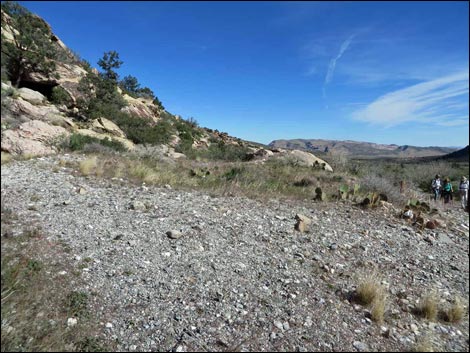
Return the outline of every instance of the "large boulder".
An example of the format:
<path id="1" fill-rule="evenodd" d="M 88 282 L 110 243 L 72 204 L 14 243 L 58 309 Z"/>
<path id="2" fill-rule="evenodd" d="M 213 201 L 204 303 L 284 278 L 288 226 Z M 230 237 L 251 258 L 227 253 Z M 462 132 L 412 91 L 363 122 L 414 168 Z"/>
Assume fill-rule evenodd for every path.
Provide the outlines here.
<path id="1" fill-rule="evenodd" d="M 287 152 L 287 157 L 296 163 L 305 166 L 318 167 L 329 172 L 333 172 L 332 167 L 328 163 L 311 153 L 299 150 L 292 150 Z"/>
<path id="2" fill-rule="evenodd" d="M 249 149 L 253 152 L 249 152 L 246 157 L 250 160 L 256 159 L 259 160 L 265 160 L 271 157 L 275 154 L 271 151 L 263 148 L 259 148 L 249 147 Z"/>
<path id="3" fill-rule="evenodd" d="M 24 100 L 30 103 L 35 105 L 39 105 L 43 104 L 47 100 L 45 96 L 39 92 L 33 90 L 25 87 L 22 87 L 17 90 L 18 95 Z"/>
<path id="4" fill-rule="evenodd" d="M 33 105 L 28 101 L 21 99 L 8 99 L 7 107 L 9 111 L 18 116 L 25 116 L 29 119 L 34 120 L 41 120 L 47 122 L 60 120 L 64 118 L 63 116 L 57 107 L 53 105 Z"/>
<path id="5" fill-rule="evenodd" d="M 138 98 L 134 98 L 124 93 L 123 97 L 126 101 L 128 105 L 122 108 L 121 110 L 129 114 L 137 117 L 150 119 L 156 122 L 160 119 L 155 109 L 155 107 L 150 99 Z"/>
<path id="6" fill-rule="evenodd" d="M 56 149 L 53 145 L 57 139 L 63 136 L 65 137 L 69 135 L 69 133 L 64 127 L 50 125 L 40 120 L 34 120 L 21 124 L 18 128 L 4 131 L 2 134 L 1 145 L 1 150 L 11 153 L 13 155 L 27 155 L 36 156 L 47 155 L 56 153 Z"/>
<path id="7" fill-rule="evenodd" d="M 74 64 L 68 64 L 60 62 L 56 62 L 56 68 L 55 73 L 58 73 L 58 78 L 52 77 L 55 75 L 47 76 L 39 72 L 30 73 L 26 79 L 28 81 L 55 86 L 59 86 L 63 88 L 69 95 L 73 103 L 76 104 L 76 100 L 84 94 L 78 91 L 78 86 L 79 82 L 87 73 L 87 71 L 78 65 Z"/>
<path id="8" fill-rule="evenodd" d="M 99 133 L 108 133 L 108 134 L 122 138 L 126 137 L 125 133 L 114 123 L 111 121 L 103 117 L 102 117 L 93 121 L 91 128 L 95 131 Z"/>

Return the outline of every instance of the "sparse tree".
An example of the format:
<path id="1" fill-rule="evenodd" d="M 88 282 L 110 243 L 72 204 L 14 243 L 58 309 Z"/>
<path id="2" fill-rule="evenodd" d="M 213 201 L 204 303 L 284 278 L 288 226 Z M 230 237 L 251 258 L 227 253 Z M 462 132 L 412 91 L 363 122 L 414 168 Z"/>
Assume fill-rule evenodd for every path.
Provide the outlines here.
<path id="1" fill-rule="evenodd" d="M 8 1 L 1 4 L 1 22 L 2 26 L 1 45 L 1 54 L 6 58 L 5 63 L 2 59 L 2 65 L 5 64 L 8 76 L 17 88 L 21 81 L 28 73 L 37 72 L 49 76 L 55 71 L 55 62 L 58 52 L 50 40 L 51 34 L 50 28 L 43 20 L 15 2 Z M 3 28 L 10 34 L 8 37 L 3 33 Z M 58 78 L 57 73 L 54 78 Z"/>
<path id="2" fill-rule="evenodd" d="M 160 108 L 162 110 L 164 110 L 165 109 L 163 105 L 159 99 L 157 99 L 159 98 L 155 96 L 153 102 L 153 104 Z"/>
<path id="3" fill-rule="evenodd" d="M 140 85 L 136 77 L 129 75 L 127 76 L 126 76 L 120 81 L 119 86 L 125 91 L 131 94 L 134 94 L 138 92 Z"/>
<path id="4" fill-rule="evenodd" d="M 104 52 L 103 58 L 98 61 L 98 65 L 105 71 L 101 75 L 106 79 L 108 79 L 117 83 L 119 75 L 112 69 L 117 69 L 124 63 L 119 60 L 119 54 L 115 51 Z"/>
<path id="5" fill-rule="evenodd" d="M 153 99 L 154 97 L 154 93 L 150 88 L 146 87 L 142 88 L 140 88 L 137 93 L 139 97 L 149 98 Z"/>

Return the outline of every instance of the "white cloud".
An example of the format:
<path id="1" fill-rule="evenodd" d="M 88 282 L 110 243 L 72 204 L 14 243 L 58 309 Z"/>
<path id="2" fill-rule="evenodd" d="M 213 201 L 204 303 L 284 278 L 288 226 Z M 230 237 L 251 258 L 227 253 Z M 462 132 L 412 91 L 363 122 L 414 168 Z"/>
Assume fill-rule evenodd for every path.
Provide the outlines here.
<path id="1" fill-rule="evenodd" d="M 336 65 L 337 62 L 348 48 L 350 45 L 355 35 L 351 35 L 350 37 L 343 42 L 341 46 L 338 54 L 332 59 L 330 61 L 327 73 L 325 80 L 324 85 L 326 85 L 331 81 Z"/>
<path id="2" fill-rule="evenodd" d="M 468 125 L 468 118 L 463 111 L 462 107 L 468 107 L 469 79 L 469 72 L 466 70 L 461 72 L 418 84 L 383 95 L 365 107 L 356 111 L 351 115 L 354 119 L 388 127 L 395 126 L 407 122 L 419 122 L 447 126 L 463 125 L 465 121 Z M 455 103 L 456 98 L 460 100 L 459 104 Z"/>

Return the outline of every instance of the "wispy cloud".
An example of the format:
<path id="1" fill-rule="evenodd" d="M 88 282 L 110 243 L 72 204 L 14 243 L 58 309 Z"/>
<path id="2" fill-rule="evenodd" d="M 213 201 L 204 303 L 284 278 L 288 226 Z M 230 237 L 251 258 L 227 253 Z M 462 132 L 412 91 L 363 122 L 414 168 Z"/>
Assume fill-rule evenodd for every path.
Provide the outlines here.
<path id="1" fill-rule="evenodd" d="M 344 41 L 341 45 L 340 49 L 338 53 L 335 57 L 330 60 L 327 72 L 322 89 L 323 97 L 323 99 L 326 99 L 326 89 L 327 85 L 331 82 L 335 69 L 337 61 L 341 58 L 350 45 L 352 41 L 355 36 L 355 34 L 353 34 Z M 326 109 L 328 109 L 328 105 L 326 105 Z"/>
<path id="2" fill-rule="evenodd" d="M 469 72 L 465 70 L 457 73 L 421 83 L 386 94 L 380 97 L 368 105 L 364 108 L 357 110 L 352 114 L 353 119 L 383 126 L 390 127 L 409 122 L 418 122 L 437 125 L 446 126 L 468 125 L 468 110 Z"/>
<path id="3" fill-rule="evenodd" d="M 330 61 L 327 73 L 325 79 L 324 85 L 326 85 L 331 81 L 336 65 L 337 62 L 348 48 L 350 45 L 355 35 L 352 35 L 342 43 L 339 51 L 337 55 L 332 59 Z"/>

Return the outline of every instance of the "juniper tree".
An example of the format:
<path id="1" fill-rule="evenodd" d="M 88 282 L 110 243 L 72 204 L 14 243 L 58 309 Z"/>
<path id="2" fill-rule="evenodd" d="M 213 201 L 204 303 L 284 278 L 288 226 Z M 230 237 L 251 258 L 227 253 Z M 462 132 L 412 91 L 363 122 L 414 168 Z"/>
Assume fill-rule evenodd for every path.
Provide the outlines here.
<path id="1" fill-rule="evenodd" d="M 117 83 L 119 75 L 112 69 L 117 69 L 124 63 L 119 60 L 119 54 L 115 51 L 104 52 L 103 58 L 98 61 L 98 65 L 105 71 L 102 74 L 103 78 L 113 81 Z"/>
<path id="2" fill-rule="evenodd" d="M 49 27 L 43 20 L 15 2 L 8 1 L 1 3 L 1 18 L 2 30 L 1 41 L 2 65 L 5 66 L 8 76 L 17 88 L 21 81 L 29 74 L 34 72 L 43 74 L 48 77 L 55 72 L 55 62 L 58 52 L 51 40 L 51 32 Z M 52 76 L 57 79 L 60 76 L 56 73 Z M 3 28 L 8 35 L 4 34 Z"/>
<path id="3" fill-rule="evenodd" d="M 131 94 L 135 94 L 138 92 L 140 84 L 138 82 L 137 78 L 133 76 L 129 75 L 127 76 L 126 76 L 120 81 L 119 86 L 127 93 Z"/>

